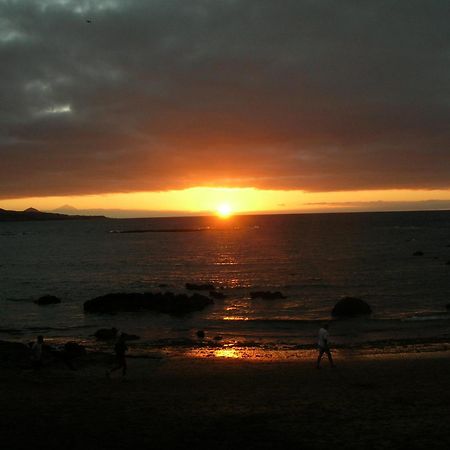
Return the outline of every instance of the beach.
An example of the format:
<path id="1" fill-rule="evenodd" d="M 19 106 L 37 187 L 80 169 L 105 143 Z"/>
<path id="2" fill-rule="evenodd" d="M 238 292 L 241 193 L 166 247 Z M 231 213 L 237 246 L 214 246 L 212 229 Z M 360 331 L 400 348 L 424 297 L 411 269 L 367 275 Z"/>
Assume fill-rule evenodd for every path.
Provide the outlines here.
<path id="1" fill-rule="evenodd" d="M 105 377 L 105 369 L 111 364 L 111 355 L 91 353 L 76 363 L 77 371 L 72 371 L 60 363 L 47 364 L 38 374 L 2 358 L 0 374 L 0 423 L 3 449 L 33 448 L 100 449 L 144 448 L 165 449 L 193 447 L 221 449 L 236 448 L 347 448 L 351 449 L 424 448 L 444 449 L 450 446 L 450 419 L 448 379 L 450 368 L 450 352 L 416 352 L 370 355 L 335 352 L 337 368 L 331 369 L 325 359 L 321 370 L 315 368 L 315 352 L 308 352 L 304 358 L 280 359 L 275 356 L 265 359 L 184 356 L 168 357 L 158 354 L 128 358 L 129 372 L 124 379 L 117 371 L 110 380 Z"/>

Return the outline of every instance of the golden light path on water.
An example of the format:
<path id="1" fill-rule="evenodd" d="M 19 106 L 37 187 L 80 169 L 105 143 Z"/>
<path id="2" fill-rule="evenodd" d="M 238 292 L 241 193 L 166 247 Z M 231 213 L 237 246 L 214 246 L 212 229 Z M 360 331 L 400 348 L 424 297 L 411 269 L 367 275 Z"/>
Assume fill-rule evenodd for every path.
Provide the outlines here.
<path id="1" fill-rule="evenodd" d="M 253 362 L 287 361 L 312 360 L 315 358 L 316 352 L 315 350 L 305 349 L 278 349 L 276 350 L 259 347 L 243 347 L 233 346 L 233 344 L 227 344 L 219 348 L 199 348 L 191 349 L 186 356 L 193 358 L 200 359 L 237 360 L 245 360 Z"/>
<path id="2" fill-rule="evenodd" d="M 315 368 L 315 364 L 317 357 L 317 349 L 277 349 L 246 347 L 239 347 L 230 345 L 229 347 L 225 346 L 218 348 L 200 348 L 192 349 L 183 355 L 187 357 L 197 359 L 214 359 L 218 361 L 236 361 L 253 363 L 292 362 L 311 364 L 311 368 Z M 395 346 L 384 348 L 374 348 L 370 349 L 366 348 L 341 348 L 332 350 L 333 358 L 338 364 L 352 362 L 363 359 L 390 359 L 417 358 L 419 352 L 421 357 L 432 357 L 438 352 L 448 352 L 449 348 L 447 344 L 425 344 L 422 346 L 413 345 L 405 346 Z M 324 361 L 323 367 L 328 368 L 328 361 Z"/>

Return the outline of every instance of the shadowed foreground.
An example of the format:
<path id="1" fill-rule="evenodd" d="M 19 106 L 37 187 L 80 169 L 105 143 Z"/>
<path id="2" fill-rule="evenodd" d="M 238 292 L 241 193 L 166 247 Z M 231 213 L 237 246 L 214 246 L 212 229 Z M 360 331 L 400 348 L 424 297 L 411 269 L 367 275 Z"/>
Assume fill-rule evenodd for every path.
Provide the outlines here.
<path id="1" fill-rule="evenodd" d="M 248 362 L 240 360 L 208 360 L 176 359 L 156 360 L 129 359 L 130 377 L 124 381 L 119 378 L 105 380 L 102 365 L 86 366 L 74 373 L 58 367 L 45 369 L 41 376 L 11 368 L 2 368 L 0 374 L 0 425 L 2 449 L 27 448 L 64 449 L 186 448 L 187 444 L 210 449 L 245 448 L 271 448 L 276 445 L 286 448 L 399 448 L 412 449 L 425 448 L 442 449 L 450 447 L 450 393 L 449 386 L 450 360 L 447 354 L 437 354 L 431 357 L 384 360 L 344 360 L 336 370 L 329 369 L 325 360 L 323 370 L 314 370 L 312 362 Z"/>

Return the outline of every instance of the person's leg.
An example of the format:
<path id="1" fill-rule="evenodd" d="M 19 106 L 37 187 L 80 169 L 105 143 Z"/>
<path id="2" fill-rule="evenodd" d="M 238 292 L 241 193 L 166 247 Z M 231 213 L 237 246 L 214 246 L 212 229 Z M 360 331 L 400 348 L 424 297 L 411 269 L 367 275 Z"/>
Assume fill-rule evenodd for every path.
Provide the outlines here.
<path id="1" fill-rule="evenodd" d="M 127 366 L 126 359 L 125 357 L 118 358 L 117 363 L 109 372 L 110 373 L 114 372 L 120 369 L 122 369 L 122 374 L 125 375 L 126 375 L 127 370 Z"/>
<path id="2" fill-rule="evenodd" d="M 332 367 L 334 367 L 335 366 L 333 361 L 331 353 L 329 349 L 326 349 L 325 351 L 326 353 L 331 366 Z"/>
<path id="3" fill-rule="evenodd" d="M 109 373 L 115 372 L 116 371 L 122 368 L 122 359 L 121 357 L 116 355 L 116 364 L 110 369 Z"/>
<path id="4" fill-rule="evenodd" d="M 324 350 L 325 349 L 319 348 L 319 353 L 317 361 L 317 368 L 320 368 L 320 364 L 322 356 L 323 356 Z"/>

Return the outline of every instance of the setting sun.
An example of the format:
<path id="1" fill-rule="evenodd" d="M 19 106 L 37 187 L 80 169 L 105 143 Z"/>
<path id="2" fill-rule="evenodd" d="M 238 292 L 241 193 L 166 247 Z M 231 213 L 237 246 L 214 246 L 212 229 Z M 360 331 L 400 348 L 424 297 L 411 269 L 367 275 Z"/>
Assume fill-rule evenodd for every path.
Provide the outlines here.
<path id="1" fill-rule="evenodd" d="M 232 213 L 232 209 L 230 205 L 226 203 L 223 203 L 218 206 L 216 210 L 218 215 L 223 218 L 225 218 L 229 217 Z"/>

